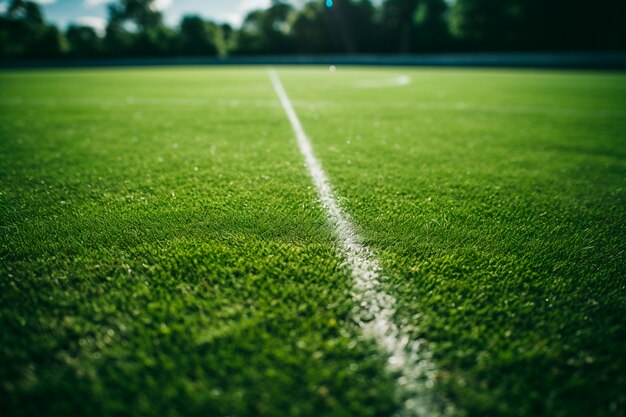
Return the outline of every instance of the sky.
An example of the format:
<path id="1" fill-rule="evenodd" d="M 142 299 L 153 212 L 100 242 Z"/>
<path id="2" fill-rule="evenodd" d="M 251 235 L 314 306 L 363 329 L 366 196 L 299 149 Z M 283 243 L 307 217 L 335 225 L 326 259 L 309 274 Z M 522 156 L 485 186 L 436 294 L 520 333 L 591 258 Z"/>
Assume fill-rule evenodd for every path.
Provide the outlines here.
<path id="1" fill-rule="evenodd" d="M 179 23 L 182 16 L 189 14 L 195 14 L 219 22 L 226 22 L 238 27 L 246 13 L 252 10 L 269 6 L 271 0 L 155 0 L 155 4 L 163 13 L 166 23 L 170 26 L 175 26 Z M 71 23 L 76 23 L 91 26 L 103 33 L 107 15 L 107 4 L 112 0 L 32 0 L 40 4 L 44 12 L 46 20 L 55 24 L 64 29 Z M 10 0 L 0 0 L 0 14 L 5 10 Z M 301 0 L 296 0 L 291 3 L 297 3 Z"/>

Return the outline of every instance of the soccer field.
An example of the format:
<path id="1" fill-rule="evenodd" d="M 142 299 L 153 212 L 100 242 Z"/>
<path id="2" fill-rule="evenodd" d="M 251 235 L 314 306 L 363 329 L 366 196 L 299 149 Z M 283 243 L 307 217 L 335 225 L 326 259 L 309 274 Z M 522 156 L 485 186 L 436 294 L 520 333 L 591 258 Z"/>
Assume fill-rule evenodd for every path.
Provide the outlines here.
<path id="1" fill-rule="evenodd" d="M 626 408 L 626 73 L 456 69 L 280 67 L 275 70 L 257 67 L 0 71 L 0 416 L 331 416 L 336 417 L 397 416 L 625 416 Z"/>

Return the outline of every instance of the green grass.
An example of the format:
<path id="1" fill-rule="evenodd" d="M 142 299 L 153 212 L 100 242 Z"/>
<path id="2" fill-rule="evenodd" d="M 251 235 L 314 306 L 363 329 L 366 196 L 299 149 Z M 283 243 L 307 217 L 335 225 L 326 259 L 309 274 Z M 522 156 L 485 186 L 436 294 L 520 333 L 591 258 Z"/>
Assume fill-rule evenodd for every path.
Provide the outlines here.
<path id="1" fill-rule="evenodd" d="M 394 377 L 385 373 L 385 358 L 352 321 L 351 279 L 335 249 L 334 238 L 299 153 L 290 126 L 263 69 L 160 69 L 0 72 L 0 398 L 1 415 L 391 416 L 399 404 Z M 609 73 L 454 70 L 360 69 L 283 68 L 278 71 L 341 203 L 385 267 L 386 291 L 398 300 L 397 322 L 415 337 L 427 339 L 440 373 L 436 389 L 453 403 L 459 416 L 623 416 L 626 412 L 626 278 L 626 75 Z M 412 77 L 410 86 L 387 86 L 399 74 Z"/>

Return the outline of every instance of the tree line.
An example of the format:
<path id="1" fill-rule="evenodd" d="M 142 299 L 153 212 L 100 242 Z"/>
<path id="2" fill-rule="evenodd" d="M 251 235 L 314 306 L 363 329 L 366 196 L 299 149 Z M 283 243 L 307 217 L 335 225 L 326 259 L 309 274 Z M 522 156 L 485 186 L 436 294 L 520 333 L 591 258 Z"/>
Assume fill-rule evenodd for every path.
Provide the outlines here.
<path id="1" fill-rule="evenodd" d="M 162 13 L 154 7 L 153 0 L 118 0 L 108 5 L 108 18 L 105 33 L 100 35 L 93 27 L 72 24 L 64 31 L 46 21 L 39 5 L 33 1 L 11 0 L 5 12 L 0 15 L 0 59 L 51 58 L 158 57 L 173 56 L 210 56 L 282 54 L 401 54 L 442 52 L 515 51 L 561 51 L 626 50 L 626 0 L 441 0 L 385 0 L 376 4 L 368 0 L 310 0 L 300 7 L 295 7 L 285 0 L 273 0 L 269 8 L 250 11 L 239 28 L 206 20 L 199 16 L 184 16 L 176 28 L 168 27 L 164 22 Z"/>

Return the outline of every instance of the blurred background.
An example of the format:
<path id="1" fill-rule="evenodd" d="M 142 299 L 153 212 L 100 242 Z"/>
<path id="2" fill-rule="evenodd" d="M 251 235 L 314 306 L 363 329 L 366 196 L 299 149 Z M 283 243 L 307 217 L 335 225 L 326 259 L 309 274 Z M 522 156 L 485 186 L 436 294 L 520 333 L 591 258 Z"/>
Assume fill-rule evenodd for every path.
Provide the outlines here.
<path id="1" fill-rule="evenodd" d="M 388 55 L 483 52 L 551 52 L 626 51 L 626 0 L 414 0 L 135 0 L 0 0 L 0 60 L 96 58 L 160 57 L 225 57 L 269 55 L 356 55 L 365 54 Z"/>

